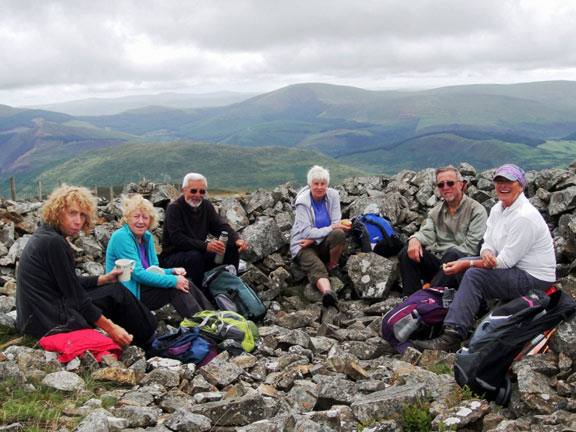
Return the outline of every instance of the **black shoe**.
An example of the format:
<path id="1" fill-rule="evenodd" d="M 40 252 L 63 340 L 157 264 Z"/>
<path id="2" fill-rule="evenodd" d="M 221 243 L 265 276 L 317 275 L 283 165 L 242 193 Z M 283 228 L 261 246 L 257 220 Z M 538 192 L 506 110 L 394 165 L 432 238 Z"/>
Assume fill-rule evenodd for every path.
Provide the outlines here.
<path id="1" fill-rule="evenodd" d="M 322 303 L 324 307 L 330 307 L 330 306 L 334 307 L 339 310 L 338 301 L 336 294 L 332 291 L 328 291 L 322 295 Z"/>
<path id="2" fill-rule="evenodd" d="M 436 350 L 448 352 L 455 352 L 459 349 L 462 342 L 462 338 L 457 330 L 450 327 L 446 327 L 442 335 L 437 338 L 430 340 L 414 340 L 414 347 L 421 351 L 428 350 Z"/>

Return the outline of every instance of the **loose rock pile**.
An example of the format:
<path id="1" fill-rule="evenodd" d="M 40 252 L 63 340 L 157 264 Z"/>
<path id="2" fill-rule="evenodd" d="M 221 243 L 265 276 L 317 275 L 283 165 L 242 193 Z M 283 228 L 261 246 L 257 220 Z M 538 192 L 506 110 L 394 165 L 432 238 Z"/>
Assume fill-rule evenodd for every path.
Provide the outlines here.
<path id="1" fill-rule="evenodd" d="M 64 410 L 62 421 L 64 431 L 67 418 L 84 417 L 77 431 L 133 430 L 138 431 L 292 431 L 404 431 L 400 416 L 408 405 L 428 402 L 434 430 L 462 429 L 471 430 L 563 431 L 576 429 L 576 320 L 562 325 L 552 339 L 552 350 L 546 354 L 520 360 L 513 369 L 518 378 L 509 406 L 503 409 L 480 399 L 470 399 L 459 388 L 450 373 L 454 354 L 409 350 L 402 356 L 396 353 L 379 335 L 381 316 L 400 302 L 397 260 L 360 252 L 352 239 L 347 240 L 345 275 L 332 278 L 333 287 L 339 294 L 342 312 L 334 317 L 334 324 L 320 323 L 320 293 L 308 284 L 303 272 L 289 260 L 288 246 L 293 214 L 291 203 L 298 189 L 294 184 L 284 184 L 271 191 L 260 189 L 250 194 L 213 198 L 214 203 L 250 246 L 243 258 L 248 264 L 243 277 L 256 288 L 270 310 L 260 326 L 261 341 L 257 351 L 231 358 L 225 351 L 201 369 L 166 359 L 146 359 L 141 349 L 130 346 L 118 360 L 108 356 L 99 365 L 90 354 L 61 365 L 52 353 L 15 344 L 3 348 L 0 354 L 0 381 L 10 378 L 34 392 L 32 382 L 39 381 L 58 390 L 87 396 L 86 384 L 80 375 L 89 371 L 93 380 L 119 383 L 115 390 L 90 392 L 87 403 Z M 439 198 L 435 193 L 433 168 L 418 172 L 403 171 L 395 175 L 347 179 L 338 188 L 344 217 L 351 218 L 362 213 L 379 212 L 389 218 L 404 238 L 416 231 Z M 576 162 L 567 168 L 528 172 L 526 194 L 547 220 L 554 236 L 558 266 L 559 286 L 576 295 L 574 268 L 576 264 Z M 41 202 L 16 202 L 0 199 L 0 325 L 15 326 L 15 271 L 22 248 L 39 223 L 37 211 Z M 112 232 L 119 227 L 120 201 L 99 199 L 98 223 L 92 236 L 81 236 L 73 241 L 79 275 L 103 274 L 105 249 Z M 477 173 L 473 167 L 464 163 L 458 168 L 468 182 L 468 194 L 489 209 L 496 203 L 492 182 L 493 170 Z M 171 186 L 145 183 L 127 185 L 125 193 L 140 192 L 154 203 L 163 221 L 164 207 L 178 194 Z M 163 332 L 178 324 L 179 318 L 170 306 L 157 312 Z M 154 233 L 158 246 L 163 224 Z M 103 400 L 113 400 L 112 407 L 104 408 Z"/>

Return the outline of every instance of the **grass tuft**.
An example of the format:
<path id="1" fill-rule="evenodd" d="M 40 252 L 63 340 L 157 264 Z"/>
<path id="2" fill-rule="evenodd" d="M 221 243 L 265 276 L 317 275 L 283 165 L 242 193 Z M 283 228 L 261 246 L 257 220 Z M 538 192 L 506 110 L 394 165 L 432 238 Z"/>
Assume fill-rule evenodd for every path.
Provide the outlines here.
<path id="1" fill-rule="evenodd" d="M 404 432 L 427 432 L 432 430 L 432 419 L 429 412 L 430 404 L 427 402 L 419 401 L 413 404 L 407 404 L 400 420 Z"/>
<path id="2" fill-rule="evenodd" d="M 24 426 L 25 430 L 53 430 L 58 429 L 60 416 L 64 407 L 71 402 L 64 393 L 55 391 L 53 388 L 39 384 L 33 389 L 12 379 L 8 379 L 0 384 L 0 423 L 4 425 L 10 424 L 18 422 Z"/>
<path id="3" fill-rule="evenodd" d="M 11 344 L 16 343 L 21 346 L 35 347 L 38 341 L 37 339 L 29 336 L 22 336 L 15 328 L 1 324 L 0 325 L 0 349 L 3 349 Z"/>
<path id="4" fill-rule="evenodd" d="M 485 399 L 485 394 L 479 395 L 472 391 L 468 385 L 463 386 L 465 387 L 457 387 L 449 394 L 445 400 L 447 405 L 450 407 L 458 406 L 462 401 L 474 399 Z"/>

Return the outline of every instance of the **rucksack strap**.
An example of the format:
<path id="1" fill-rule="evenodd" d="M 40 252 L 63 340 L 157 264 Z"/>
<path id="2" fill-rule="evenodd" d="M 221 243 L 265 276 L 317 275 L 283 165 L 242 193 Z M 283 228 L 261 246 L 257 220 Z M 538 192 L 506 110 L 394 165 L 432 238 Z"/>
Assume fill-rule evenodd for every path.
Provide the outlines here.
<path id="1" fill-rule="evenodd" d="M 194 316 L 187 319 L 194 322 L 198 325 L 196 327 L 200 333 L 209 337 L 210 338 L 218 340 L 220 339 L 223 340 L 222 334 L 227 334 L 230 327 L 234 327 L 232 325 L 227 323 L 220 319 L 220 317 L 216 315 L 211 315 L 203 318 Z M 215 325 L 216 326 L 214 329 L 211 327 Z"/>
<path id="2" fill-rule="evenodd" d="M 221 265 L 209 271 L 205 274 L 203 279 L 202 282 L 202 286 L 206 288 L 209 286 L 212 281 L 224 272 L 231 273 L 228 269 L 228 265 Z"/>
<path id="3" fill-rule="evenodd" d="M 242 307 L 244 312 L 250 316 L 244 316 L 241 312 L 240 314 L 246 319 L 253 319 L 254 315 L 251 311 L 250 305 L 247 303 L 238 290 L 228 288 L 226 291 L 232 300 L 237 303 Z M 254 290 L 250 285 L 248 285 L 246 281 L 242 280 L 243 286 L 247 293 L 253 294 Z"/>

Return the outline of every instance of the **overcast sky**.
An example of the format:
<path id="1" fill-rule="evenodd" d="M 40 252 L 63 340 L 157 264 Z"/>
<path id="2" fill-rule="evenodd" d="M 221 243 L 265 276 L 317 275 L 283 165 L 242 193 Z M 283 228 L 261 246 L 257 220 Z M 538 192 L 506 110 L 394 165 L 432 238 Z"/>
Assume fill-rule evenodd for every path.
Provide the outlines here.
<path id="1" fill-rule="evenodd" d="M 65 101 L 91 97 L 107 97 L 168 92 L 203 93 L 219 91 L 266 92 L 294 83 L 321 82 L 373 89 L 425 88 L 477 83 L 510 83 L 549 80 L 576 80 L 576 2 L 567 0 L 239 0 L 0 0 L 0 103 L 14 106 Z"/>

